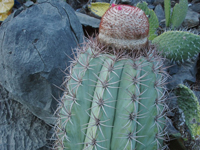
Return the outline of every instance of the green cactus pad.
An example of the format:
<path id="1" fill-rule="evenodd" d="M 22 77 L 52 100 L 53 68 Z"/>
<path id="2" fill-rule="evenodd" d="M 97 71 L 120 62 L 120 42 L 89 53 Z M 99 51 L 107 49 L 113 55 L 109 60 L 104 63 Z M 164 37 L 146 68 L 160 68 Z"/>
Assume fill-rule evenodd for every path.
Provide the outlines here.
<path id="1" fill-rule="evenodd" d="M 177 28 L 181 25 L 185 18 L 188 10 L 188 0 L 180 0 L 179 5 L 178 3 L 174 6 L 171 18 L 171 24 L 172 28 Z"/>
<path id="2" fill-rule="evenodd" d="M 164 8 L 165 13 L 165 17 L 166 21 L 165 20 L 166 27 L 169 27 L 170 23 L 170 19 L 171 15 L 170 17 L 171 13 L 171 1 L 169 0 L 164 0 L 164 6 L 165 10 Z"/>
<path id="3" fill-rule="evenodd" d="M 164 129 L 165 123 L 165 109 L 166 109 L 164 101 L 165 89 L 163 85 L 165 78 L 162 67 L 163 61 L 159 56 L 148 53 L 147 57 L 141 56 L 133 59 L 130 56 L 117 53 L 113 55 L 105 53 L 105 51 L 97 52 L 98 48 L 94 50 L 88 47 L 80 51 L 77 58 L 71 67 L 70 74 L 67 78 L 66 84 L 66 91 L 61 100 L 59 112 L 59 117 L 57 125 L 57 136 L 59 145 L 65 149 L 76 150 L 100 150 L 105 149 L 118 150 L 133 149 L 144 150 L 142 149 L 154 150 L 163 148 L 163 139 L 166 134 Z"/>
<path id="4" fill-rule="evenodd" d="M 196 139 L 200 137 L 200 106 L 197 98 L 191 89 L 190 90 L 187 86 L 183 85 L 180 84 L 175 90 L 176 95 L 178 100 L 178 105 L 181 110 L 183 110 L 184 116 L 185 116 L 185 120 L 186 124 L 190 131 L 191 135 L 193 139 Z"/>
<path id="5" fill-rule="evenodd" d="M 164 56 L 165 56 L 169 59 L 175 61 L 183 62 L 187 60 L 190 60 L 200 52 L 200 36 L 189 32 L 183 31 L 167 31 L 154 39 L 152 42 L 154 45 L 155 43 L 158 49 L 158 50 L 162 52 Z"/>
<path id="6" fill-rule="evenodd" d="M 159 22 L 157 17 L 155 13 L 152 9 L 149 9 L 146 2 L 140 2 L 142 3 L 138 3 L 137 6 L 139 8 L 143 10 L 148 17 L 149 23 L 149 40 L 153 40 L 157 35 L 156 33 L 157 29 L 159 26 Z"/>

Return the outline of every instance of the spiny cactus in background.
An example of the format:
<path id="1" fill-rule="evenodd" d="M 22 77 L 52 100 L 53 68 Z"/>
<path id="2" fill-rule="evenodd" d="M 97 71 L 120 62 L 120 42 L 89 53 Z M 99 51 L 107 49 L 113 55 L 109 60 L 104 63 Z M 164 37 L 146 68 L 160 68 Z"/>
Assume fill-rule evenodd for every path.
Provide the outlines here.
<path id="1" fill-rule="evenodd" d="M 150 25 L 150 30 L 152 27 L 152 29 L 149 33 L 149 40 L 152 40 L 152 43 L 156 45 L 159 51 L 162 52 L 162 55 L 167 58 L 174 62 L 181 63 L 187 61 L 189 61 L 196 57 L 197 55 L 200 51 L 200 36 L 196 34 L 192 33 L 188 31 L 167 31 L 159 35 L 156 35 L 157 25 L 158 24 L 155 18 L 156 17 L 154 12 L 147 7 L 147 3 L 143 2 L 142 3 L 138 3 L 137 7 L 140 7 L 147 14 L 145 15 L 150 15 L 149 21 Z M 166 21 L 166 25 L 167 27 L 170 22 L 172 27 L 173 28 L 177 28 L 180 26 L 184 19 L 187 12 L 187 7 L 189 6 L 186 7 L 187 2 L 186 1 L 188 0 L 181 0 L 179 4 L 176 4 L 173 10 L 172 16 L 170 18 L 170 11 L 171 5 L 169 0 L 165 0 L 165 9 Z M 177 12 L 181 11 L 181 13 Z"/>
<path id="2" fill-rule="evenodd" d="M 188 8 L 188 4 L 187 0 L 180 0 L 179 5 L 178 3 L 174 6 L 173 11 L 171 16 L 171 4 L 170 0 L 164 0 L 164 4 L 165 18 L 166 27 L 169 27 L 171 24 L 171 27 L 172 29 L 177 28 L 181 25 L 185 18 L 187 13 Z M 154 38 L 158 36 L 156 32 L 159 26 L 158 18 L 153 10 L 148 8 L 148 6 L 146 2 L 139 2 L 137 5 L 137 7 L 143 10 L 148 17 L 149 21 L 150 30 L 149 31 L 149 40 L 153 40 Z"/>
<path id="3" fill-rule="evenodd" d="M 163 59 L 157 53 L 154 47 L 150 45 L 147 47 L 148 22 L 144 13 L 138 8 L 130 6 L 118 5 L 108 9 L 102 20 L 99 31 L 99 35 L 97 39 L 88 41 L 84 46 L 76 51 L 77 57 L 70 67 L 69 75 L 64 83 L 66 88 L 58 109 L 59 118 L 57 124 L 57 135 L 58 139 L 56 146 L 61 149 L 80 150 L 98 150 L 102 149 L 119 150 L 130 150 L 134 149 L 141 150 L 146 149 L 153 150 L 165 148 L 164 142 L 166 134 L 165 129 L 165 124 L 167 107 L 165 102 L 166 98 L 165 94 L 166 90 L 164 85 L 166 80 L 166 73 L 163 68 Z M 135 21 L 133 17 L 141 19 L 145 22 L 141 26 L 136 23 L 131 23 L 135 26 L 129 26 L 124 23 L 130 20 Z M 122 31 L 128 34 L 120 33 Z M 105 42 L 105 35 L 107 39 Z"/>
<path id="4" fill-rule="evenodd" d="M 200 51 L 200 36 L 192 33 L 191 32 L 181 31 L 167 31 L 162 34 L 154 39 L 152 42 L 153 44 L 157 45 L 158 50 L 162 52 L 164 56 L 165 56 L 172 61 L 181 62 L 189 61 L 196 57 Z"/>
<path id="5" fill-rule="evenodd" d="M 164 0 L 164 5 L 165 19 L 165 23 L 166 27 L 169 27 L 170 23 L 171 13 L 171 1 L 169 0 Z"/>
<path id="6" fill-rule="evenodd" d="M 173 9 L 172 14 L 171 13 L 171 4 L 170 0 L 164 0 L 164 5 L 165 15 L 166 23 L 166 27 L 169 27 L 171 24 L 172 29 L 180 27 L 180 26 L 184 20 L 186 16 L 188 9 L 188 0 L 180 0 L 179 3 L 176 3 Z"/>
<path id="7" fill-rule="evenodd" d="M 197 98 L 191 89 L 184 85 L 180 84 L 175 90 L 175 93 L 177 97 L 178 101 L 178 106 L 183 112 L 185 117 L 185 121 L 187 126 L 189 129 L 191 137 L 195 140 L 200 138 L 200 106 Z"/>
<path id="8" fill-rule="evenodd" d="M 159 22 L 157 17 L 155 13 L 152 9 L 149 9 L 146 2 L 139 2 L 137 5 L 137 7 L 143 10 L 148 17 L 149 23 L 149 35 L 148 39 L 151 40 L 152 40 L 157 36 L 156 32 L 158 27 L 159 27 Z"/>

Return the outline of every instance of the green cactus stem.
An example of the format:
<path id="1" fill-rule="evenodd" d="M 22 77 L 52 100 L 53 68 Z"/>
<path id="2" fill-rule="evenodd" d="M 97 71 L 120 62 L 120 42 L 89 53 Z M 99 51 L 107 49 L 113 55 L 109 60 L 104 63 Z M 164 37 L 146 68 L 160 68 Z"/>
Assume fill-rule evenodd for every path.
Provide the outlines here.
<path id="1" fill-rule="evenodd" d="M 169 27 L 170 23 L 171 13 L 171 1 L 169 0 L 164 0 L 164 5 L 165 17 L 165 21 L 166 27 Z"/>
<path id="2" fill-rule="evenodd" d="M 77 56 L 75 60 L 71 63 L 69 74 L 64 82 L 65 88 L 58 110 L 57 134 L 58 140 L 56 144 L 58 148 L 62 149 L 79 150 L 100 150 L 104 149 L 113 150 L 131 150 L 135 149 L 142 150 L 160 150 L 166 147 L 164 143 L 166 134 L 165 130 L 166 112 L 166 108 L 165 95 L 166 91 L 165 87 L 166 75 L 163 65 L 163 60 L 152 45 L 149 45 L 148 40 L 149 26 L 148 19 L 143 11 L 136 7 L 124 5 L 119 5 L 109 8 L 102 18 L 100 25 L 98 38 L 92 40 L 88 40 L 83 47 L 76 50 Z"/>
<path id="3" fill-rule="evenodd" d="M 181 31 L 167 31 L 162 34 L 154 39 L 152 42 L 154 44 L 158 47 L 158 50 L 162 52 L 165 57 L 173 61 L 180 62 L 189 61 L 192 59 L 197 56 L 197 55 L 200 51 L 200 36 L 192 33 L 191 32 Z"/>
<path id="4" fill-rule="evenodd" d="M 183 112 L 185 117 L 185 121 L 187 126 L 189 129 L 192 139 L 199 139 L 200 135 L 200 106 L 197 98 L 191 89 L 184 85 L 180 84 L 175 90 L 176 95 L 178 100 L 178 106 Z"/>
<path id="5" fill-rule="evenodd" d="M 94 43 L 92 41 L 90 45 L 78 51 L 78 55 L 71 67 L 69 76 L 67 77 L 66 86 L 66 91 L 62 97 L 59 109 L 59 120 L 57 126 L 57 134 L 61 149 L 91 150 L 96 149 L 113 149 L 117 150 L 128 149 L 147 149 L 151 150 L 160 149 L 163 147 L 163 140 L 165 137 L 165 113 L 166 109 L 164 101 L 165 99 L 165 92 L 164 83 L 166 79 L 162 67 L 163 61 L 159 56 L 152 52 L 147 53 L 146 56 L 139 56 L 136 58 L 131 58 L 129 54 L 124 56 L 122 52 L 115 55 L 107 53 L 104 50 L 98 51 L 98 46 L 93 50 Z"/>

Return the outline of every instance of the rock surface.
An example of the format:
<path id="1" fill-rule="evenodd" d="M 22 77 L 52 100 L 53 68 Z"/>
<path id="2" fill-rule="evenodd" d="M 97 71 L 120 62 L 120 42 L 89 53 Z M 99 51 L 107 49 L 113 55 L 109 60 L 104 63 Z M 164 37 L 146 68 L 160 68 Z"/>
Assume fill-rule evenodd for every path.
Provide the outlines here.
<path id="1" fill-rule="evenodd" d="M 45 124 L 45 122 L 39 119 L 30 112 L 29 111 L 26 107 L 19 103 L 9 97 L 9 92 L 7 91 L 0 85 L 0 138 L 0 150 L 34 150 L 38 149 L 43 150 L 47 149 L 47 139 L 50 139 L 51 135 L 52 134 L 48 131 L 52 128 L 49 125 Z"/>
<path id="2" fill-rule="evenodd" d="M 177 88 L 175 87 L 179 84 L 182 84 L 187 85 L 187 84 L 196 82 L 196 78 L 197 68 L 196 63 L 197 65 L 198 56 L 195 61 L 195 59 L 191 60 L 191 62 L 186 62 L 180 65 L 174 64 L 166 63 L 166 66 L 172 66 L 168 68 L 168 72 L 170 76 L 169 80 L 168 78 L 168 82 L 167 86 L 168 90 L 173 90 L 171 89 Z"/>
<path id="3" fill-rule="evenodd" d="M 87 3 L 89 1 L 87 0 L 66 0 L 67 3 L 73 8 L 74 8 L 75 11 L 76 9 L 81 7 Z"/>
<path id="4" fill-rule="evenodd" d="M 60 70 L 65 70 L 71 59 L 66 56 L 66 54 L 72 57 L 72 48 L 76 48 L 77 44 L 82 42 L 83 36 L 82 27 L 72 8 L 64 2 L 51 0 L 47 1 L 43 0 L 39 0 L 37 3 L 26 9 L 20 9 L 15 12 L 6 19 L 1 26 L 0 31 L 0 71 L 1 73 L 0 82 L 9 92 L 12 95 L 13 99 L 28 107 L 29 110 L 35 115 L 48 123 L 53 123 L 52 114 L 56 108 L 56 102 L 53 97 L 59 98 L 61 95 L 61 91 L 53 85 L 59 86 L 62 84 L 65 74 Z"/>
<path id="5" fill-rule="evenodd" d="M 165 19 L 165 14 L 163 9 L 161 5 L 162 4 L 158 4 L 155 8 L 155 10 L 154 11 L 158 18 L 159 22 L 161 22 L 161 20 Z"/>
<path id="6" fill-rule="evenodd" d="M 101 20 L 90 16 L 79 12 L 75 12 L 77 16 L 79 19 L 80 23 L 84 26 L 90 26 L 94 28 L 99 28 L 99 25 Z"/>
<path id="7" fill-rule="evenodd" d="M 194 3 L 191 7 L 192 10 L 198 13 L 200 13 L 200 3 Z"/>
<path id="8" fill-rule="evenodd" d="M 190 9 L 188 9 L 187 16 L 186 14 L 185 20 L 184 20 L 182 25 L 185 27 L 189 28 L 194 27 L 199 25 L 199 14 L 196 12 Z"/>

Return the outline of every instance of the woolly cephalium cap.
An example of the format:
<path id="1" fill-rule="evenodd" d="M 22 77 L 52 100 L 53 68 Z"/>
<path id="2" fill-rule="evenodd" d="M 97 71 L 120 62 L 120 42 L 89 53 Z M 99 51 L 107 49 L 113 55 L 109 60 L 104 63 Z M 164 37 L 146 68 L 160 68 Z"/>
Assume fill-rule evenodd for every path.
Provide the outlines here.
<path id="1" fill-rule="evenodd" d="M 148 19 L 144 12 L 140 9 L 136 7 L 132 6 L 124 5 L 116 5 L 111 7 L 110 7 L 103 16 L 100 23 L 98 39 L 100 43 L 106 44 L 112 46 L 116 48 L 129 49 L 142 49 L 146 47 L 148 43 L 148 39 L 149 27 Z"/>

